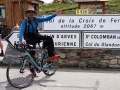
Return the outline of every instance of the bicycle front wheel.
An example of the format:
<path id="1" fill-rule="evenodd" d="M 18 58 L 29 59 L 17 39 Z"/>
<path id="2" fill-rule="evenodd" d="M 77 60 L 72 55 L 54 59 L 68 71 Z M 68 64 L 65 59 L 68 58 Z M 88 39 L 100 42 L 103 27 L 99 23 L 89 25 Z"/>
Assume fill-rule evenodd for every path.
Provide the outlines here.
<path id="1" fill-rule="evenodd" d="M 17 88 L 24 88 L 31 84 L 34 78 L 34 76 L 32 75 L 30 75 L 30 69 L 29 65 L 31 62 L 31 64 L 34 69 L 34 66 L 31 61 L 30 61 L 28 57 L 27 58 L 25 57 L 21 58 L 23 57 L 20 57 L 15 59 L 8 65 L 7 69 L 6 74 L 8 82 L 14 87 Z"/>
<path id="2" fill-rule="evenodd" d="M 50 60 L 49 59 L 48 55 L 46 55 L 43 60 L 43 68 L 44 70 L 43 71 L 45 75 L 50 76 L 54 75 L 58 68 L 58 59 Z"/>

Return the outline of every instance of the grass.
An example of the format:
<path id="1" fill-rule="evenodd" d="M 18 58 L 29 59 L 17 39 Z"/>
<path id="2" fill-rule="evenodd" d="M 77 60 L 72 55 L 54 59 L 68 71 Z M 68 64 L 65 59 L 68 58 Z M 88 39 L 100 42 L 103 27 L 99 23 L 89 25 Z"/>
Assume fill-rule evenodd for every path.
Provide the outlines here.
<path id="1" fill-rule="evenodd" d="M 58 2 L 60 3 L 56 3 L 47 5 L 40 6 L 40 14 L 42 15 L 46 14 L 50 14 L 54 13 L 57 8 L 61 8 L 63 10 L 63 14 L 75 14 L 75 10 L 77 9 L 78 5 L 77 3 L 69 3 L 69 4 Z M 109 15 L 111 13 L 112 14 L 116 13 L 120 13 L 120 0 L 108 0 L 110 1 L 106 2 L 106 7 L 107 9 L 106 11 Z"/>
<path id="2" fill-rule="evenodd" d="M 105 4 L 108 5 L 112 6 L 116 6 L 120 7 L 120 0 L 110 0 Z"/>
<path id="3" fill-rule="evenodd" d="M 63 11 L 63 12 L 67 10 L 77 8 L 77 3 L 72 3 L 68 4 L 59 2 L 59 3 L 50 4 L 48 5 L 44 5 L 40 7 L 40 14 L 50 14 L 54 12 L 55 12 L 56 9 L 59 8 L 57 9 L 62 9 Z"/>
<path id="4" fill-rule="evenodd" d="M 109 0 L 106 4 L 106 12 L 109 14 L 119 14 L 120 12 L 120 0 Z"/>
<path id="5" fill-rule="evenodd" d="M 41 6 L 42 11 L 43 10 L 47 10 L 45 9 L 49 10 L 53 10 L 57 8 L 67 9 L 68 8 L 76 7 L 77 5 L 77 3 L 72 3 L 68 4 L 59 2 L 60 3 L 57 3 L 46 5 Z"/>

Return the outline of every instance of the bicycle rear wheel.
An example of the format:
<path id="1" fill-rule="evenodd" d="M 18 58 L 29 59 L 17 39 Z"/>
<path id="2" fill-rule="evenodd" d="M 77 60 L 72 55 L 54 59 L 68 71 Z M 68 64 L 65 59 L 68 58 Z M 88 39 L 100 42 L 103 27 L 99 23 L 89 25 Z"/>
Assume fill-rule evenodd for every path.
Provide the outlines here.
<path id="1" fill-rule="evenodd" d="M 34 76 L 32 75 L 30 75 L 30 69 L 29 64 L 30 62 L 32 66 L 34 69 L 34 66 L 31 61 L 30 61 L 28 57 L 22 57 L 24 58 L 20 57 L 15 59 L 8 65 L 7 69 L 6 74 L 8 82 L 14 87 L 17 88 L 24 88 L 31 84 L 34 78 Z M 25 66 L 24 67 L 24 68 L 21 67 Z"/>
<path id="2" fill-rule="evenodd" d="M 50 76 L 54 75 L 58 68 L 58 59 L 50 60 L 49 59 L 48 55 L 46 55 L 43 60 L 43 64 L 42 62 L 44 70 L 43 71 L 45 75 Z"/>

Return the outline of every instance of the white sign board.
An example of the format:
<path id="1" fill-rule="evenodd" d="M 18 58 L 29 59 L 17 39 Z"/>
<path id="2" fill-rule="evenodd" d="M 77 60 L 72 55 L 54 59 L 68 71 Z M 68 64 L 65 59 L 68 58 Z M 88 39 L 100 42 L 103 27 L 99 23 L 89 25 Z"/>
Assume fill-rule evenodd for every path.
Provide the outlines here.
<path id="1" fill-rule="evenodd" d="M 107 30 L 120 30 L 120 15 L 73 15 L 75 16 L 71 15 L 67 15 L 65 16 L 57 16 L 53 19 L 49 21 L 44 22 L 43 25 L 43 30 L 46 31 L 51 31 L 55 30 L 55 31 L 59 30 L 61 31 L 70 30 L 74 31 L 72 30 L 77 30 L 82 31 L 87 30 L 91 31 L 89 30 L 104 30 L 102 31 Z"/>
<path id="2" fill-rule="evenodd" d="M 69 32 L 61 33 L 60 32 L 58 33 L 59 32 L 55 33 L 48 32 L 50 33 L 44 32 L 45 33 L 41 32 L 40 33 L 41 35 L 50 36 L 52 37 L 54 41 L 54 45 L 55 47 L 66 48 L 80 48 L 80 33 L 79 32 L 75 33 L 74 32 L 68 33 Z M 8 36 L 10 37 L 6 39 L 8 39 L 7 42 L 8 40 L 13 47 L 15 41 L 19 41 L 19 37 L 18 39 L 19 35 L 19 32 L 14 32 Z"/>
<path id="3" fill-rule="evenodd" d="M 84 32 L 83 35 L 83 40 L 82 45 L 83 43 L 83 48 L 87 48 L 91 49 L 96 48 L 94 49 L 103 48 L 120 48 L 120 33 L 114 33 L 110 32 L 112 33 L 108 32 L 110 33 L 104 32 Z"/>
<path id="4" fill-rule="evenodd" d="M 43 35 L 47 35 L 52 37 L 54 41 L 54 45 L 55 47 L 59 47 L 62 48 L 60 47 L 67 48 L 80 48 L 80 33 L 78 32 L 79 33 L 70 32 L 72 33 L 65 32 L 67 33 L 60 33 L 62 32 L 56 33 L 49 33 L 51 32 L 47 33 L 46 32 L 44 33 L 40 33 Z"/>

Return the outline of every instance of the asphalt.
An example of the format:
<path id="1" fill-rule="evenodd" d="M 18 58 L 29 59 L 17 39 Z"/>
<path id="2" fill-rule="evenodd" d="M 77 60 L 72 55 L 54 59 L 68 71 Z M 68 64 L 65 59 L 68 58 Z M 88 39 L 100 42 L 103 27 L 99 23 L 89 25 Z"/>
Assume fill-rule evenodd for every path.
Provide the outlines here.
<path id="1" fill-rule="evenodd" d="M 45 74 L 43 72 L 37 73 L 37 77 L 35 77 L 33 82 L 32 83 L 32 84 L 27 87 L 22 89 L 18 89 L 11 86 L 7 80 L 6 75 L 6 71 L 7 67 L 0 67 L 0 90 L 120 90 L 120 81 L 119 76 L 120 78 L 120 72 L 118 71 L 105 71 L 89 70 L 84 70 L 68 69 L 60 69 L 58 68 L 57 72 L 52 76 L 48 77 L 50 76 L 43 75 Z M 15 75 L 18 75 L 18 73 L 15 73 Z"/>

